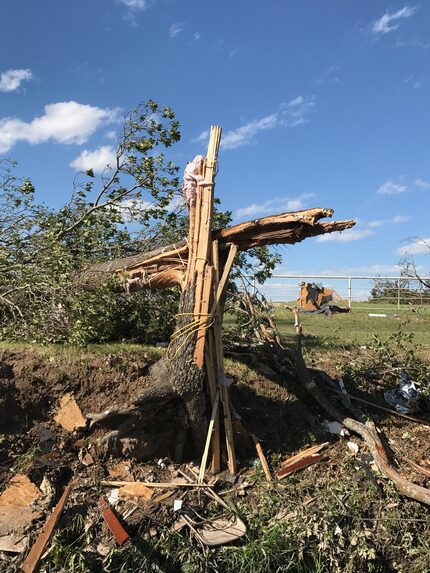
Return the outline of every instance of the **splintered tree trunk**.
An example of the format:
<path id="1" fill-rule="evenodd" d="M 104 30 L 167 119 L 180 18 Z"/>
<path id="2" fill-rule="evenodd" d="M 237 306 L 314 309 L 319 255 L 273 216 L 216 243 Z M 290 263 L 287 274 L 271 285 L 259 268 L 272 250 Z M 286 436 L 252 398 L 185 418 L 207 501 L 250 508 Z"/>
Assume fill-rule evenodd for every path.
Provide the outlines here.
<path id="1" fill-rule="evenodd" d="M 193 316 L 195 293 L 194 284 L 186 288 L 181 297 L 175 331 L 176 335 L 169 346 L 165 356 L 153 367 L 151 373 L 157 381 L 159 385 L 168 387 L 168 394 L 180 398 L 184 406 L 182 413 L 185 417 L 183 424 L 186 430 L 187 442 L 187 450 L 191 449 L 200 454 L 204 446 L 207 427 L 207 399 L 205 387 L 205 374 L 204 369 L 197 366 L 194 361 L 194 356 L 196 341 L 196 334 L 193 324 Z"/>

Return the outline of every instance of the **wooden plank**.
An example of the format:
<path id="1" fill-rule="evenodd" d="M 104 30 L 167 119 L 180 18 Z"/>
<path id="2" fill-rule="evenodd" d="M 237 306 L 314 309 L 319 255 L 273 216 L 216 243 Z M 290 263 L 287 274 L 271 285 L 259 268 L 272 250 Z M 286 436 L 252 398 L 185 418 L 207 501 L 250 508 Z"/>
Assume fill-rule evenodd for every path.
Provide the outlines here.
<path id="1" fill-rule="evenodd" d="M 205 276 L 205 268 L 211 264 L 212 248 L 212 227 L 214 184 L 216 165 L 221 135 L 221 128 L 217 126 L 212 126 L 210 136 L 206 161 L 203 174 L 206 181 L 212 185 L 198 186 L 197 193 L 197 199 L 201 201 L 201 207 L 198 219 L 196 214 L 196 228 L 195 235 L 198 229 L 198 236 L 197 240 L 196 251 L 193 255 L 195 259 L 195 268 L 197 272 L 197 276 L 195 292 L 194 315 L 194 319 L 197 320 L 202 316 L 209 313 L 209 304 L 206 299 L 206 295 L 212 291 L 207 289 L 202 280 Z M 197 337 L 196 350 L 194 356 L 195 363 L 201 368 L 204 361 L 204 343 L 206 335 L 206 328 L 204 325 L 198 332 Z"/>
<path id="2" fill-rule="evenodd" d="M 214 404 L 217 392 L 216 365 L 214 346 L 214 338 L 212 329 L 208 334 L 206 352 L 205 357 L 206 363 L 207 377 L 210 397 L 212 406 Z M 216 412 L 213 433 L 211 450 L 212 454 L 211 469 L 213 474 L 219 473 L 220 469 L 220 435 L 219 412 L 219 407 Z"/>
<path id="3" fill-rule="evenodd" d="M 204 452 L 202 458 L 199 472 L 198 483 L 202 484 L 204 479 L 209 451 L 213 434 L 216 416 L 218 410 L 219 398 L 219 390 L 217 390 L 216 396 L 213 405 L 211 417 L 209 424 Z"/>
<path id="4" fill-rule="evenodd" d="M 64 491 L 54 510 L 46 522 L 42 530 L 22 565 L 20 567 L 23 573 L 32 573 L 36 568 L 42 556 L 56 526 L 70 494 L 72 488 L 72 484 L 69 484 Z"/>
<path id="5" fill-rule="evenodd" d="M 201 303 L 200 307 L 201 311 L 199 319 L 201 326 L 197 333 L 194 357 L 194 361 L 199 368 L 203 368 L 204 361 L 205 341 L 207 332 L 211 319 L 209 315 L 209 310 L 211 302 L 213 272 L 213 268 L 210 266 L 206 266 L 204 278 L 201 288 L 202 290 Z M 197 282 L 196 289 L 197 290 L 199 286 L 199 282 Z"/>
<path id="6" fill-rule="evenodd" d="M 215 298 L 213 305 L 211 309 L 211 314 L 215 314 L 215 310 L 219 303 L 224 292 L 229 276 L 234 259 L 237 253 L 237 246 L 233 244 L 230 247 L 229 253 L 223 271 L 221 278 L 219 282 Z"/>
<path id="7" fill-rule="evenodd" d="M 329 444 L 329 441 L 324 443 L 315 445 L 302 450 L 296 454 L 281 462 L 281 467 L 286 467 L 304 458 L 304 457 L 308 457 L 315 454 L 319 452 Z"/>
<path id="8" fill-rule="evenodd" d="M 122 546 L 129 538 L 129 534 L 124 528 L 115 514 L 112 509 L 104 498 L 99 499 L 99 504 L 103 509 L 103 517 L 105 521 L 113 535 L 118 545 Z"/>
<path id="9" fill-rule="evenodd" d="M 272 478 L 270 470 L 268 465 L 267 460 L 263 451 L 260 443 L 256 436 L 254 434 L 250 434 L 254 442 L 256 449 L 258 455 L 266 478 L 266 481 L 271 482 Z"/>
<path id="10" fill-rule="evenodd" d="M 224 385 L 222 385 L 221 390 L 221 398 L 223 407 L 224 417 L 224 425 L 226 437 L 226 441 L 228 460 L 228 467 L 231 474 L 234 475 L 236 474 L 236 469 L 237 465 L 234 444 L 234 440 L 229 399 L 228 388 Z"/>
<path id="11" fill-rule="evenodd" d="M 146 486 L 146 487 L 159 489 L 166 488 L 181 488 L 183 487 L 210 488 L 214 486 L 208 484 L 190 483 L 161 482 L 132 481 L 104 480 L 99 483 L 104 486 L 110 486 L 119 487 L 131 484 L 141 484 Z"/>
<path id="12" fill-rule="evenodd" d="M 322 459 L 324 454 L 314 454 L 303 458 L 279 470 L 276 477 L 279 479 L 281 479 L 297 471 L 305 468 L 316 463 Z"/>

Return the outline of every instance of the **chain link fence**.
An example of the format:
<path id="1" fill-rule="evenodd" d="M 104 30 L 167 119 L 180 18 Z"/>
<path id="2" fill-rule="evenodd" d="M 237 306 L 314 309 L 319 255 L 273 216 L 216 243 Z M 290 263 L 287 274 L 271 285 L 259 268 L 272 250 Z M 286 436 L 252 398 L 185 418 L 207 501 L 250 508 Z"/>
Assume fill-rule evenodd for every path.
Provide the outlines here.
<path id="1" fill-rule="evenodd" d="M 399 310 L 407 310 L 414 307 L 430 305 L 430 289 L 426 284 L 430 285 L 430 277 L 426 276 L 421 278 L 406 276 L 365 276 L 287 275 L 272 275 L 272 277 L 262 285 L 256 284 L 254 276 L 248 276 L 252 285 L 263 293 L 267 299 L 273 302 L 291 302 L 297 300 L 300 291 L 299 282 L 315 283 L 321 286 L 330 288 L 335 291 L 334 300 L 337 304 L 363 310 L 382 310 L 388 307 L 395 307 Z"/>

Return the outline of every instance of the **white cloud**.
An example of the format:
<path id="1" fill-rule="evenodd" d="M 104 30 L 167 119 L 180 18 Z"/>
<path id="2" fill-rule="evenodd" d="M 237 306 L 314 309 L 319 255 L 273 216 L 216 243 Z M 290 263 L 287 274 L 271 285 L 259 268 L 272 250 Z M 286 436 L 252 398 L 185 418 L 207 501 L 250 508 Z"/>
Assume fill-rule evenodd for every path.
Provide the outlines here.
<path id="1" fill-rule="evenodd" d="M 154 3 L 155 0 L 117 0 L 119 4 L 125 6 L 126 10 L 125 14 L 122 18 L 132 26 L 137 26 L 138 22 L 137 18 L 137 14 L 144 11 L 149 8 L 150 5 Z"/>
<path id="2" fill-rule="evenodd" d="M 351 242 L 359 240 L 374 235 L 374 231 L 370 229 L 362 229 L 364 230 L 356 229 L 348 229 L 341 232 L 336 232 L 328 234 L 318 236 L 316 240 L 319 242 L 326 242 L 330 241 L 343 242 Z"/>
<path id="3" fill-rule="evenodd" d="M 356 275 L 370 275 L 368 276 L 382 275 L 399 274 L 401 267 L 397 264 L 392 265 L 388 264 L 375 264 L 373 265 L 342 267 L 336 267 L 322 270 L 319 274 L 332 276 L 339 275 L 347 276 Z"/>
<path id="4" fill-rule="evenodd" d="M 366 226 L 370 228 L 376 228 L 391 223 L 397 224 L 406 222 L 410 220 L 410 216 L 404 215 L 396 215 L 391 218 L 387 219 L 379 220 L 375 220 L 368 223 L 366 223 Z"/>
<path id="5" fill-rule="evenodd" d="M 373 228 L 379 227 L 384 225 L 385 223 L 385 221 L 383 220 L 375 220 L 368 223 L 367 224 L 368 227 Z"/>
<path id="6" fill-rule="evenodd" d="M 408 86 L 413 90 L 417 90 L 423 86 L 423 81 L 419 79 L 415 79 L 417 78 L 412 74 L 403 80 L 404 84 Z"/>
<path id="7" fill-rule="evenodd" d="M 396 46 L 401 47 L 413 47 L 420 48 L 426 50 L 430 49 L 430 42 L 425 42 L 420 38 L 416 36 L 412 36 L 412 37 L 406 40 L 400 40 L 399 37 L 396 41 Z"/>
<path id="8" fill-rule="evenodd" d="M 209 130 L 204 130 L 196 137 L 191 140 L 193 144 L 194 143 L 207 143 L 207 142 L 209 138 Z"/>
<path id="9" fill-rule="evenodd" d="M 169 29 L 169 34 L 171 38 L 175 38 L 176 36 L 180 34 L 183 29 L 184 25 L 182 22 L 176 22 L 171 25 Z"/>
<path id="10" fill-rule="evenodd" d="M 406 222 L 410 220 L 410 216 L 404 215 L 397 215 L 393 217 L 392 216 L 391 222 L 397 224 Z"/>
<path id="11" fill-rule="evenodd" d="M 406 185 L 395 183 L 390 180 L 388 180 L 379 187 L 376 194 L 385 195 L 400 194 L 405 192 L 408 190 L 407 189 Z"/>
<path id="12" fill-rule="evenodd" d="M 260 119 L 251 121 L 244 125 L 234 130 L 227 131 L 223 136 L 221 142 L 221 146 L 225 149 L 234 149 L 243 145 L 246 145 L 251 143 L 258 132 L 274 128 L 278 123 L 278 114 L 277 113 L 263 117 Z"/>
<path id="13" fill-rule="evenodd" d="M 0 119 L 0 153 L 7 153 L 18 141 L 25 141 L 31 144 L 36 144 L 52 140 L 58 143 L 67 144 L 83 144 L 100 126 L 117 121 L 119 109 L 105 109 L 89 105 L 81 104 L 73 101 L 50 104 L 45 106 L 43 115 L 35 118 L 30 123 L 17 118 L 6 118 Z"/>
<path id="14" fill-rule="evenodd" d="M 399 23 L 393 23 L 403 19 L 408 18 L 415 14 L 418 8 L 419 7 L 415 7 L 405 6 L 396 12 L 392 13 L 387 11 L 382 17 L 372 23 L 371 30 L 375 35 L 382 34 L 386 34 L 390 32 L 394 31 L 398 29 L 400 25 Z"/>
<path id="15" fill-rule="evenodd" d="M 430 254 L 430 237 L 425 239 L 417 239 L 410 244 L 399 248 L 397 251 L 397 255 L 401 256 L 419 254 Z"/>
<path id="16" fill-rule="evenodd" d="M 3 72 L 0 76 L 0 91 L 5 92 L 12 92 L 18 90 L 22 82 L 30 80 L 33 76 L 33 75 L 30 69 L 21 69 L 11 70 L 13 69 Z"/>
<path id="17" fill-rule="evenodd" d="M 199 32 L 195 32 L 193 35 L 193 41 L 197 42 L 198 41 L 201 39 L 201 34 Z"/>
<path id="18" fill-rule="evenodd" d="M 416 179 L 415 181 L 415 185 L 420 188 L 422 189 L 429 190 L 430 188 L 430 183 L 422 180 L 423 179 Z"/>
<path id="19" fill-rule="evenodd" d="M 121 4 L 132 10 L 138 11 L 142 11 L 146 9 L 149 5 L 151 2 L 148 0 L 119 0 L 120 4 Z"/>
<path id="20" fill-rule="evenodd" d="M 235 149 L 241 146 L 250 144 L 254 142 L 256 136 L 259 132 L 281 127 L 288 128 L 295 127 L 308 122 L 310 113 L 315 112 L 316 105 L 314 101 L 315 97 L 309 97 L 299 96 L 289 102 L 281 105 L 278 111 L 259 119 L 255 119 L 235 129 L 225 132 L 221 140 L 221 147 L 224 149 Z M 204 131 L 192 141 L 197 143 L 206 142 L 209 135 L 208 131 Z"/>
<path id="21" fill-rule="evenodd" d="M 234 214 L 234 219 L 239 219 L 247 217 L 252 217 L 266 215 L 272 213 L 294 211 L 305 208 L 307 201 L 315 196 L 313 193 L 306 193 L 294 198 L 283 197 L 271 199 L 261 204 L 254 203 L 246 207 L 238 209 Z"/>
<path id="22" fill-rule="evenodd" d="M 92 151 L 84 150 L 69 165 L 77 171 L 85 171 L 92 169 L 96 173 L 100 173 L 104 171 L 108 165 L 112 167 L 116 165 L 116 159 L 115 150 L 110 146 L 102 146 Z"/>

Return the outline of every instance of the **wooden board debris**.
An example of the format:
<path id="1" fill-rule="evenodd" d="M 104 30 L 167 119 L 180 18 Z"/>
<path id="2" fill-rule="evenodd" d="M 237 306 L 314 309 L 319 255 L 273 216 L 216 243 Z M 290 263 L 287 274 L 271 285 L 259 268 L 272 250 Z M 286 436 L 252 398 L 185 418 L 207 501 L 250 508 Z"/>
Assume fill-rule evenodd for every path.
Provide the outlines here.
<path id="1" fill-rule="evenodd" d="M 324 454 L 314 454 L 309 456 L 302 458 L 293 463 L 288 465 L 280 470 L 277 474 L 277 478 L 281 479 L 295 472 L 310 466 L 320 461 Z"/>
<path id="2" fill-rule="evenodd" d="M 154 491 L 149 488 L 145 485 L 141 483 L 137 482 L 131 482 L 125 485 L 124 485 L 119 488 L 118 495 L 120 498 L 135 497 L 142 497 L 148 500 L 152 498 Z"/>
<path id="3" fill-rule="evenodd" d="M 41 512 L 32 505 L 42 494 L 38 488 L 34 485 L 26 475 L 22 474 L 16 474 L 10 481 L 4 492 L 0 496 L 0 535 L 6 535 L 18 532 L 22 532 L 31 524 L 33 520 L 40 516 Z"/>
<path id="4" fill-rule="evenodd" d="M 106 486 L 120 487 L 131 484 L 140 484 L 144 485 L 149 488 L 155 488 L 160 489 L 165 488 L 184 487 L 209 488 L 214 487 L 208 484 L 190 483 L 179 483 L 174 481 L 168 482 L 145 482 L 115 481 L 107 481 L 100 481 L 101 485 Z"/>
<path id="5" fill-rule="evenodd" d="M 54 418 L 57 423 L 67 431 L 72 432 L 76 429 L 86 427 L 86 421 L 74 397 L 71 393 L 67 393 L 60 397 L 59 408 Z"/>
<path id="6" fill-rule="evenodd" d="M 72 484 L 69 484 L 65 489 L 61 497 L 36 540 L 21 567 L 22 573 L 33 573 L 37 566 L 42 556 L 56 526 L 72 489 Z"/>
<path id="7" fill-rule="evenodd" d="M 281 467 L 285 467 L 291 465 L 296 462 L 306 457 L 310 456 L 319 452 L 329 444 L 329 442 L 323 442 L 325 443 L 315 445 L 302 450 L 296 454 L 281 462 Z"/>
<path id="8" fill-rule="evenodd" d="M 113 535 L 118 545 L 122 546 L 129 538 L 129 534 L 124 528 L 119 521 L 117 517 L 104 497 L 99 500 L 99 504 L 103 510 L 103 517 L 105 521 Z"/>
<path id="9" fill-rule="evenodd" d="M 29 535 L 18 534 L 18 533 L 0 536 L 0 552 L 18 553 L 22 553 L 26 551 L 28 547 L 29 539 Z"/>

